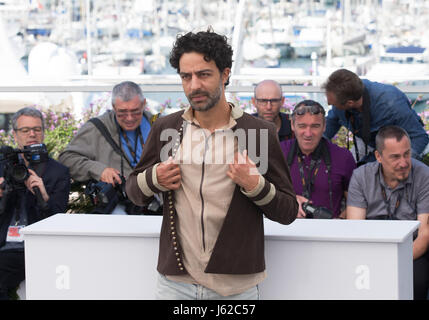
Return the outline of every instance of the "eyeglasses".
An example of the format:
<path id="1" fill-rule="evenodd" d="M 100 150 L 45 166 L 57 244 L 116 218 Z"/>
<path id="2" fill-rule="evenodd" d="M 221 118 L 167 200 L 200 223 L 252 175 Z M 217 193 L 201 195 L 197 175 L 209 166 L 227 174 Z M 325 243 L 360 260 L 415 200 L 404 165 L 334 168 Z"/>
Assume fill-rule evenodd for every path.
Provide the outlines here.
<path id="1" fill-rule="evenodd" d="M 124 118 L 128 116 L 128 114 L 132 116 L 137 116 L 142 114 L 143 110 L 144 109 L 137 109 L 135 110 L 120 110 L 116 111 L 116 116 L 120 118 Z"/>
<path id="2" fill-rule="evenodd" d="M 269 103 L 268 102 L 272 105 L 279 105 L 281 103 L 282 99 L 283 98 L 275 98 L 273 99 L 256 99 L 256 101 L 259 105 L 264 106 L 265 106 Z"/>
<path id="3" fill-rule="evenodd" d="M 312 115 L 316 115 L 320 113 L 321 113 L 324 115 L 325 115 L 325 111 L 323 107 L 318 104 L 312 104 L 304 105 L 302 104 L 300 105 L 294 109 L 293 114 L 298 115 L 303 115 L 308 112 L 312 114 Z"/>
<path id="4" fill-rule="evenodd" d="M 31 131 L 35 132 L 33 133 L 40 134 L 42 132 L 42 128 L 41 126 L 38 126 L 34 127 L 24 127 L 16 129 L 16 131 L 18 131 L 24 134 L 28 134 Z"/>

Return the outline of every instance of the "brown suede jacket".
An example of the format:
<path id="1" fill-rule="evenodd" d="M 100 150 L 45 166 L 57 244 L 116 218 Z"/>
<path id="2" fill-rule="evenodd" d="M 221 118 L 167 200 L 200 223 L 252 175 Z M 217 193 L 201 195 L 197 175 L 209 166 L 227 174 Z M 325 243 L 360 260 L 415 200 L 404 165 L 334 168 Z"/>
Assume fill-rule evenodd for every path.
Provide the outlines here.
<path id="1" fill-rule="evenodd" d="M 237 123 L 233 130 L 241 129 L 245 131 L 247 138 L 250 129 L 257 133 L 259 129 L 268 129 L 268 168 L 263 175 L 264 181 L 264 187 L 255 197 L 247 197 L 237 184 L 227 213 L 205 272 L 225 274 L 248 274 L 260 272 L 265 270 L 264 250 L 264 234 L 263 215 L 272 220 L 284 224 L 290 224 L 295 220 L 298 210 L 298 205 L 292 184 L 289 170 L 280 147 L 275 126 L 270 123 L 243 112 L 241 117 L 235 119 Z M 182 263 L 180 240 L 175 229 L 177 215 L 174 205 L 174 191 L 156 188 L 156 165 L 160 163 L 163 150 L 169 150 L 168 155 L 174 155 L 183 138 L 183 132 L 186 128 L 187 122 L 182 118 L 183 110 L 173 114 L 160 118 L 153 124 L 144 148 L 141 160 L 126 181 L 126 190 L 129 198 L 137 205 L 142 205 L 150 200 L 155 193 L 162 193 L 164 203 L 157 271 L 165 275 L 178 275 L 187 273 Z M 260 135 L 256 133 L 256 154 L 260 154 Z M 167 131 L 169 136 L 173 131 L 178 133 L 167 141 L 163 137 Z"/>

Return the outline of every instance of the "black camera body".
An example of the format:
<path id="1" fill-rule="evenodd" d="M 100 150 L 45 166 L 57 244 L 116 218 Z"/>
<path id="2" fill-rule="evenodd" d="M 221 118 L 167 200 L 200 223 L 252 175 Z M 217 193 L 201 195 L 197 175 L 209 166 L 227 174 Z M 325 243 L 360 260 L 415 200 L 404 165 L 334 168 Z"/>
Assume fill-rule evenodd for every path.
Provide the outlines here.
<path id="1" fill-rule="evenodd" d="M 162 204 L 155 198 L 146 206 L 137 206 L 128 199 L 125 189 L 126 179 L 121 175 L 120 175 L 122 183 L 114 186 L 109 183 L 98 181 L 91 181 L 86 185 L 85 194 L 90 197 L 91 201 L 95 207 L 91 213 L 96 214 L 110 214 L 119 203 L 124 204 L 126 213 L 130 215 L 162 215 Z"/>
<path id="2" fill-rule="evenodd" d="M 119 202 L 128 199 L 125 190 L 125 179 L 121 174 L 121 184 L 116 184 L 114 187 L 112 184 L 100 181 L 90 181 L 86 186 L 85 190 L 85 194 L 89 196 L 92 202 L 96 207 L 94 210 L 94 213 L 99 213 L 106 214 L 111 213 L 116 206 Z"/>
<path id="3" fill-rule="evenodd" d="M 28 179 L 29 175 L 28 169 L 22 159 L 17 155 L 23 154 L 26 160 L 31 164 L 36 164 L 48 161 L 48 152 L 45 144 L 32 144 L 34 145 L 26 146 L 22 149 L 15 149 L 9 146 L 4 146 L 0 148 L 0 160 L 4 160 L 4 177 L 6 184 L 14 190 L 25 188 L 24 182 Z"/>
<path id="4" fill-rule="evenodd" d="M 333 216 L 332 212 L 328 209 L 324 207 L 318 207 L 313 205 L 308 202 L 302 204 L 302 208 L 306 214 L 306 218 L 313 219 L 331 219 L 334 217 Z"/>
<path id="5" fill-rule="evenodd" d="M 0 214 L 3 214 L 7 208 L 14 205 L 9 202 L 9 198 L 18 190 L 25 190 L 25 182 L 30 175 L 27 167 L 22 158 L 19 157 L 19 154 L 23 154 L 26 160 L 32 165 L 33 165 L 48 161 L 48 152 L 45 144 L 32 144 L 34 145 L 26 146 L 22 149 L 15 149 L 9 146 L 4 146 L 0 148 L 0 161 L 4 161 L 4 166 L 3 175 L 5 181 L 0 186 L 4 190 L 2 198 L 0 202 Z M 48 204 L 44 201 L 42 196 L 38 187 L 33 187 L 37 202 L 41 210 L 48 210 L 49 208 Z"/>

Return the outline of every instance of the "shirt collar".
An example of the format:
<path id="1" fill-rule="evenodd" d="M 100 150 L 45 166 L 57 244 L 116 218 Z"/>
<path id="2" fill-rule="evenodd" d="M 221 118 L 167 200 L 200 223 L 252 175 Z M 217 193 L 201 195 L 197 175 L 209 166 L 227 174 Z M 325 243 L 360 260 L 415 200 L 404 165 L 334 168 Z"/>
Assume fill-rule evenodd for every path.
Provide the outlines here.
<path id="1" fill-rule="evenodd" d="M 290 129 L 285 125 L 284 124 L 286 120 L 287 122 L 286 114 L 279 112 L 279 116 L 281 121 L 281 125 L 279 130 L 278 133 L 279 136 L 287 136 L 291 134 Z"/>
<path id="2" fill-rule="evenodd" d="M 393 190 L 401 189 L 402 188 L 406 185 L 411 185 L 412 183 L 412 175 L 414 167 L 412 166 L 410 172 L 406 180 L 404 181 L 399 182 L 398 186 L 394 189 Z M 391 189 L 387 184 L 384 179 L 384 177 L 382 171 L 382 166 L 379 162 L 378 164 L 376 174 L 378 174 L 380 183 L 383 187 L 390 189 Z"/>
<path id="3" fill-rule="evenodd" d="M 230 120 L 228 124 L 223 128 L 218 128 L 220 129 L 233 128 L 236 124 L 236 119 L 241 118 L 239 117 L 243 116 L 244 111 L 240 108 L 229 102 L 230 103 L 228 103 L 231 109 Z M 191 124 L 193 123 L 199 126 L 199 122 L 195 119 L 192 107 L 188 106 L 185 110 L 182 116 L 182 118 L 186 121 Z"/>

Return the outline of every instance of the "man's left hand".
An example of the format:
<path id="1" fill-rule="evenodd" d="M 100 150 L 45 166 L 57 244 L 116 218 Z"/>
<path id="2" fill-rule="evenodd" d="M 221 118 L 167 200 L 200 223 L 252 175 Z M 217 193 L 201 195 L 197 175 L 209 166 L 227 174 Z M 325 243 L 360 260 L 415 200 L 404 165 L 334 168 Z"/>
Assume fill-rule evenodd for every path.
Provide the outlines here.
<path id="1" fill-rule="evenodd" d="M 258 184 L 260 175 L 258 171 L 254 162 L 249 158 L 247 154 L 247 150 L 244 150 L 242 154 L 239 152 L 235 153 L 234 159 L 234 163 L 229 165 L 229 170 L 227 174 L 234 182 L 240 186 L 247 192 L 254 190 Z"/>

